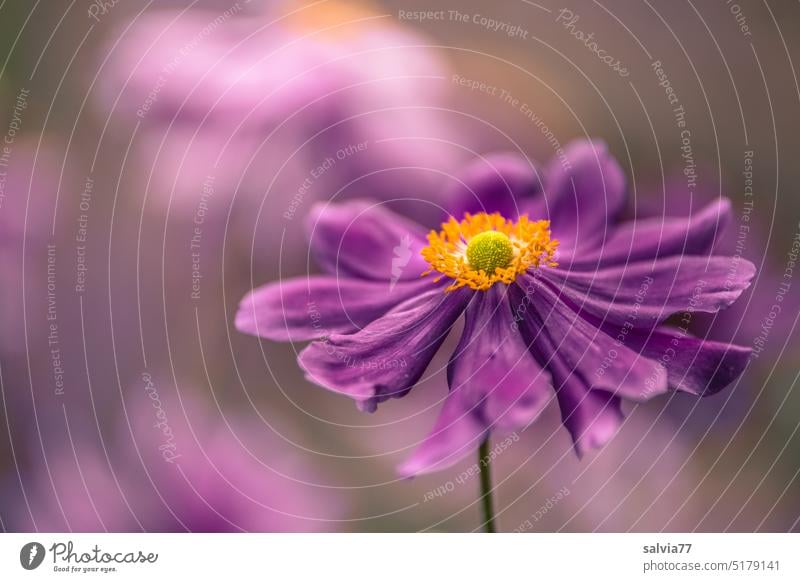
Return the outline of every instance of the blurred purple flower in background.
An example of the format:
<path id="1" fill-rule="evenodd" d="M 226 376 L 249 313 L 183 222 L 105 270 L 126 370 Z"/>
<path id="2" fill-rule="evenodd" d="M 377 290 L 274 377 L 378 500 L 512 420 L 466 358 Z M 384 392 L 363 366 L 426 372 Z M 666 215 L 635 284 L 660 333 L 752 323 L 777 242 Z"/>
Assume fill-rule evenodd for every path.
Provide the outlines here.
<path id="1" fill-rule="evenodd" d="M 316 473 L 289 446 L 265 426 L 257 426 L 235 413 L 229 415 L 213 409 L 190 391 L 176 392 L 146 376 L 142 386 L 132 387 L 128 394 L 127 416 L 119 419 L 114 433 L 99 439 L 79 423 L 80 418 L 72 419 L 69 439 L 51 440 L 46 455 L 35 456 L 20 472 L 25 502 L 1 507 L 6 529 L 13 531 L 187 531 L 206 532 L 235 531 L 322 531 L 335 529 L 344 506 L 327 489 L 313 485 Z M 18 484 L 12 481 L 5 484 L 6 500 Z"/>
<path id="2" fill-rule="evenodd" d="M 686 328 L 693 312 L 715 312 L 731 304 L 748 285 L 755 269 L 751 263 L 708 254 L 718 236 L 720 216 L 729 213 L 729 203 L 722 198 L 688 219 L 617 222 L 626 200 L 624 172 L 602 144 L 582 141 L 571 144 L 539 174 L 526 159 L 506 154 L 478 161 L 464 173 L 465 187 L 451 194 L 451 219 L 424 241 L 424 230 L 381 207 L 358 203 L 319 207 L 309 219 L 310 245 L 327 275 L 278 282 L 259 288 L 243 299 L 235 322 L 240 331 L 275 340 L 315 340 L 298 357 L 310 380 L 355 399 L 361 409 L 373 411 L 381 401 L 406 395 L 420 378 L 458 318 L 465 313 L 464 332 L 448 367 L 450 391 L 434 430 L 400 471 L 407 476 L 447 467 L 469 453 L 492 431 L 509 432 L 527 427 L 555 396 L 578 455 L 611 439 L 622 420 L 621 400 L 644 401 L 673 389 L 701 396 L 715 393 L 737 379 L 745 369 L 751 350 L 692 337 Z M 390 293 L 390 279 L 399 277 L 393 261 L 396 242 L 407 236 L 414 251 Z M 661 323 L 674 313 L 687 313 L 676 328 Z M 438 277 L 419 279 L 433 270 Z"/>
<path id="3" fill-rule="evenodd" d="M 280 2 L 258 12 L 237 4 L 227 10 L 149 11 L 138 17 L 114 35 L 101 75 L 99 104 L 119 122 L 135 124 L 137 164 L 149 168 L 147 207 L 161 214 L 169 207 L 171 220 L 192 223 L 201 207 L 203 228 L 219 237 L 226 222 L 229 236 L 249 251 L 254 238 L 257 242 L 257 261 L 303 243 L 301 229 L 275 227 L 303 216 L 314 200 L 371 195 L 393 200 L 392 205 L 432 225 L 444 175 L 461 158 L 462 144 L 446 111 L 447 68 L 422 37 L 360 3 L 326 2 L 299 8 Z"/>

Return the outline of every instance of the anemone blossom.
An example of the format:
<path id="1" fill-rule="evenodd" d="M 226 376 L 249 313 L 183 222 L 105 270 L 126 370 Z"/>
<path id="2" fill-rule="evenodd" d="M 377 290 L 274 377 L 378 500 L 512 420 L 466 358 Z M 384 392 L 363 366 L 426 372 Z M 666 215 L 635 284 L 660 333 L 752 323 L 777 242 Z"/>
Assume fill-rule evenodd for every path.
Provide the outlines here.
<path id="1" fill-rule="evenodd" d="M 715 312 L 730 305 L 747 288 L 755 270 L 750 261 L 709 254 L 730 214 L 730 202 L 720 198 L 691 217 L 619 222 L 626 200 L 625 173 L 601 142 L 574 141 L 542 171 L 521 156 L 505 154 L 480 159 L 468 167 L 449 195 L 449 215 L 439 230 L 430 232 L 380 206 L 362 201 L 317 207 L 307 223 L 312 249 L 325 274 L 275 282 L 254 290 L 242 300 L 235 323 L 240 331 L 276 341 L 313 341 L 299 354 L 299 363 L 311 381 L 354 399 L 361 410 L 373 411 L 384 401 L 405 396 L 417 383 L 454 325 L 463 317 L 463 331 L 447 368 L 449 392 L 434 428 L 400 470 L 405 477 L 438 470 L 455 463 L 486 440 L 489 434 L 523 430 L 555 399 L 578 454 L 607 443 L 623 420 L 622 400 L 643 401 L 674 390 L 705 397 L 720 390 L 741 376 L 749 360 L 750 349 L 693 337 L 687 329 L 694 312 Z"/>

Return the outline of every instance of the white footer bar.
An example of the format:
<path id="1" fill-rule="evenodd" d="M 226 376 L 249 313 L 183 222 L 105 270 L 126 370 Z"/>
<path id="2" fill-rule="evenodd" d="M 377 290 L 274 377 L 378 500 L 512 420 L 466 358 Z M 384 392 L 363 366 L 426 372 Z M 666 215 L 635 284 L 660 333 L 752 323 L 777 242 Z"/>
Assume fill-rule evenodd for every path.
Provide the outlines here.
<path id="1" fill-rule="evenodd" d="M 731 580 L 800 580 L 800 534 L 351 534 L 1 534 L 0 539 L 0 580 L 94 579 L 111 580 L 158 580 L 196 575 L 206 580 L 224 576 L 232 582 L 249 580 L 379 582 L 405 582 L 437 580 L 452 582 L 511 580 L 544 581 L 590 579 L 595 581 L 674 580 L 710 581 Z"/>

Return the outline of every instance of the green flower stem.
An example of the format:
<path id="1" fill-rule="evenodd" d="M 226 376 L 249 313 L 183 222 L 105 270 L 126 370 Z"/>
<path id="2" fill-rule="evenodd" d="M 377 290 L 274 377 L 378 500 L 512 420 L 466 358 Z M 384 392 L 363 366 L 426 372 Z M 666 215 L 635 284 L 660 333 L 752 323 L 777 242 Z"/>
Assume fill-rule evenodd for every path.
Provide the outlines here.
<path id="1" fill-rule="evenodd" d="M 478 463 L 480 470 L 481 498 L 483 523 L 486 533 L 496 533 L 495 520 L 494 505 L 492 493 L 492 483 L 489 452 L 489 440 L 488 438 L 481 443 L 478 451 L 479 457 Z"/>

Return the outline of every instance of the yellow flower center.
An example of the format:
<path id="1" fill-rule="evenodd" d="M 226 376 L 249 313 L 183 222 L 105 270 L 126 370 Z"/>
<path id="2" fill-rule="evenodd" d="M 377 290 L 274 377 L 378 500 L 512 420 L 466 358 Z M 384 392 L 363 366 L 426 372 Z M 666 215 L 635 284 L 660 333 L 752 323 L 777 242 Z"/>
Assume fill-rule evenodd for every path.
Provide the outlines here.
<path id="1" fill-rule="evenodd" d="M 441 273 L 436 282 L 447 276 L 454 281 L 445 291 L 451 291 L 466 286 L 483 292 L 496 283 L 511 284 L 521 274 L 543 265 L 557 266 L 554 257 L 559 242 L 551 237 L 549 220 L 530 221 L 526 215 L 521 216 L 517 222 L 508 221 L 498 213 L 480 213 L 473 215 L 467 213 L 462 221 L 458 221 L 451 217 L 449 221 L 443 224 L 440 231 L 431 231 L 428 236 L 429 245 L 422 249 L 421 254 L 432 267 L 422 275 L 428 275 L 434 271 Z"/>
<path id="2" fill-rule="evenodd" d="M 502 232 L 491 230 L 476 235 L 469 240 L 466 250 L 466 256 L 470 267 L 478 271 L 482 270 L 488 273 L 494 273 L 497 268 L 506 268 L 512 261 L 514 254 L 514 248 L 509 237 Z"/>

